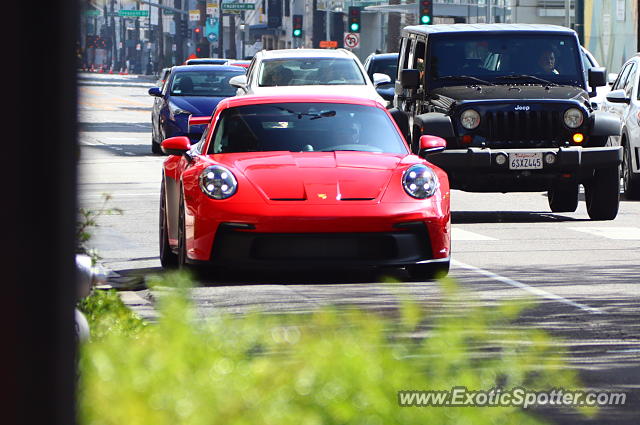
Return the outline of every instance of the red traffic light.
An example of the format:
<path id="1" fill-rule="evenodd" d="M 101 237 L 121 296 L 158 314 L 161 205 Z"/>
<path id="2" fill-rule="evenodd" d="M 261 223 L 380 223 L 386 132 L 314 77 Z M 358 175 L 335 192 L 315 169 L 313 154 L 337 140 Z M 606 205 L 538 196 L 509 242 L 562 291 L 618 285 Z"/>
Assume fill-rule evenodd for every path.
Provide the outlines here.
<path id="1" fill-rule="evenodd" d="M 194 31 L 196 34 L 200 34 L 201 33 L 201 29 L 200 27 L 196 27 L 194 30 Z"/>

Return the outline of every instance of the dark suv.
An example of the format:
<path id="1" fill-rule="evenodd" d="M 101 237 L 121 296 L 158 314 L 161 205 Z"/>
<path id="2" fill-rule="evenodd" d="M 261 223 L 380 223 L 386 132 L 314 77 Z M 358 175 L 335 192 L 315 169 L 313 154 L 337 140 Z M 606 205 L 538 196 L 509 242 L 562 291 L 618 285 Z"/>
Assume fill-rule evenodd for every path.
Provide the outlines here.
<path id="1" fill-rule="evenodd" d="M 426 133 L 446 138 L 447 149 L 429 159 L 448 173 L 452 188 L 477 192 L 512 192 L 547 191 L 552 212 L 571 212 L 577 209 L 580 183 L 584 186 L 588 214 L 592 220 L 613 220 L 618 213 L 620 170 L 622 151 L 616 142 L 621 126 L 619 119 L 611 114 L 593 109 L 590 98 L 595 95 L 596 87 L 607 85 L 605 68 L 584 68 L 583 52 L 574 31 L 559 26 L 511 24 L 455 25 L 410 26 L 403 29 L 394 94 L 395 117 L 406 114 L 407 135 L 416 154 L 419 136 Z"/>

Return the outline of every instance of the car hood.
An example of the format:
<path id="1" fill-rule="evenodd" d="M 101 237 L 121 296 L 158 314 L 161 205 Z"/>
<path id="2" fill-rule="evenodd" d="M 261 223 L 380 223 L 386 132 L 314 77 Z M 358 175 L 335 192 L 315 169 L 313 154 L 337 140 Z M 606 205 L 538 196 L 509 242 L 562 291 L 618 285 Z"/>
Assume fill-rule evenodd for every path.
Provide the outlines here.
<path id="1" fill-rule="evenodd" d="M 240 172 L 261 192 L 266 199 L 284 201 L 303 201 L 316 202 L 324 204 L 348 201 L 373 201 L 380 198 L 388 184 L 393 172 L 403 160 L 404 156 L 396 154 L 374 154 L 366 152 L 338 152 L 278 152 L 243 154 L 227 154 L 220 163 Z"/>
<path id="2" fill-rule="evenodd" d="M 540 85 L 506 85 L 484 86 L 457 86 L 443 87 L 433 90 L 432 93 L 458 101 L 469 100 L 484 100 L 503 99 L 516 100 L 547 99 L 551 100 L 566 99 L 574 99 L 582 102 L 589 99 L 588 95 L 582 88 L 571 86 L 550 86 L 547 88 Z"/>
<path id="3" fill-rule="evenodd" d="M 302 93 L 312 95 L 345 95 L 357 97 L 362 97 L 374 100 L 384 105 L 387 103 L 377 92 L 372 85 L 301 85 L 299 86 L 260 87 L 256 87 L 252 89 L 252 94 L 261 95 L 296 94 Z"/>
<path id="4" fill-rule="evenodd" d="M 171 96 L 170 101 L 180 108 L 191 112 L 193 116 L 210 116 L 215 108 L 221 100 L 225 99 L 227 97 L 189 96 Z"/>

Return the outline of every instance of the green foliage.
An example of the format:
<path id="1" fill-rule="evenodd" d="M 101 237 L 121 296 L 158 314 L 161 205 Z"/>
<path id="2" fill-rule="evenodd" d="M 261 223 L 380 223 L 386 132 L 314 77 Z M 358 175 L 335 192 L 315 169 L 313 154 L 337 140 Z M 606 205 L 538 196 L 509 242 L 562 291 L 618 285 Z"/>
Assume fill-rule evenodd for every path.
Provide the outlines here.
<path id="1" fill-rule="evenodd" d="M 145 328 L 146 324 L 128 308 L 122 302 L 116 290 L 94 290 L 89 296 L 83 299 L 78 302 L 78 307 L 84 314 L 89 324 L 92 340 L 98 341 L 108 336 L 114 337 L 118 336 L 122 338 L 134 338 Z"/>
<path id="2" fill-rule="evenodd" d="M 76 224 L 76 253 L 89 255 L 92 259 L 94 264 L 100 259 L 98 253 L 94 250 L 87 248 L 86 243 L 91 239 L 92 235 L 90 229 L 99 226 L 98 222 L 98 218 L 103 215 L 111 215 L 118 214 L 120 215 L 124 212 L 119 208 L 108 208 L 107 204 L 111 201 L 112 197 L 110 194 L 104 193 L 102 195 L 103 201 L 102 205 L 96 209 L 79 208 L 78 213 L 78 220 Z"/>
<path id="3" fill-rule="evenodd" d="M 506 389 L 521 386 L 532 389 L 578 388 L 575 374 L 563 363 L 559 345 L 543 332 L 519 328 L 512 325 L 522 306 L 458 308 L 463 296 L 451 281 L 445 281 L 443 306 L 427 316 L 417 304 L 407 301 L 401 302 L 400 316 L 395 318 L 353 309 L 323 309 L 313 313 L 278 315 L 260 313 L 238 316 L 222 314 L 206 319 L 198 317 L 189 299 L 185 275 L 169 274 L 155 283 L 171 288 L 159 299 L 161 318 L 157 324 L 143 327 L 118 324 L 119 314 L 105 304 L 114 295 L 107 293 L 88 310 L 111 317 L 108 326 L 99 324 L 99 336 L 81 347 L 80 423 L 87 425 L 210 425 L 217 424 L 232 425 L 431 424 L 540 424 L 539 419 L 516 407 L 399 407 L 397 390 L 448 390 L 457 385 L 486 391 L 500 384 Z M 89 317 L 93 325 L 103 319 Z"/>

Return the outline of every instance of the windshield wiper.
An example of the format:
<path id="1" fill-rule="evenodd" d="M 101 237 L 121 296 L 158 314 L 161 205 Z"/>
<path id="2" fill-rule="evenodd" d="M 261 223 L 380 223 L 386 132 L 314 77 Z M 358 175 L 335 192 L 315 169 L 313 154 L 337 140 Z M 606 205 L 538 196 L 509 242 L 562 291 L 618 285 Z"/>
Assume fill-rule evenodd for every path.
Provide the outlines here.
<path id="1" fill-rule="evenodd" d="M 484 85 L 496 85 L 490 82 L 473 76 L 465 75 L 447 75 L 445 76 L 438 77 L 438 79 L 447 80 L 465 80 L 474 81 L 480 83 Z"/>
<path id="2" fill-rule="evenodd" d="M 542 78 L 527 74 L 512 74 L 508 75 L 495 77 L 497 79 L 502 79 L 509 80 L 507 79 L 516 80 L 532 80 L 551 86 L 558 86 L 558 84 L 552 82 Z"/>

